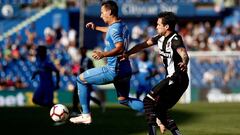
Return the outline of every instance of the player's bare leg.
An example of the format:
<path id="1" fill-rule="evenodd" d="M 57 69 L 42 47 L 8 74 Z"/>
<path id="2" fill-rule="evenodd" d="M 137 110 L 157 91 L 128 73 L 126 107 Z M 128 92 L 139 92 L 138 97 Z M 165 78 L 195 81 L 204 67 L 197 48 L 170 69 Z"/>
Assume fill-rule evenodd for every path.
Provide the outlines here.
<path id="1" fill-rule="evenodd" d="M 81 75 L 78 77 L 77 76 L 77 81 L 78 91 L 79 99 L 82 109 L 82 114 L 76 117 L 70 118 L 70 122 L 77 124 L 82 124 L 80 123 L 86 124 L 90 124 L 92 121 L 92 119 L 90 111 L 90 90 L 88 89 L 86 81 L 84 79 L 83 74 L 79 74 Z"/>
<path id="2" fill-rule="evenodd" d="M 175 122 L 167 113 L 164 113 L 164 111 L 157 114 L 161 114 L 157 116 L 160 120 L 162 123 L 160 124 L 164 125 L 164 127 L 166 127 L 172 134 L 173 135 L 182 135 Z M 163 126 L 162 127 L 161 125 L 160 130 L 163 130 L 164 129 Z"/>
<path id="3" fill-rule="evenodd" d="M 156 118 L 156 122 L 160 129 L 160 131 L 163 135 L 166 130 L 166 128 L 161 122 L 158 118 Z"/>
<path id="4" fill-rule="evenodd" d="M 176 97 L 170 98 L 173 100 L 167 99 L 166 98 L 166 97 L 170 97 L 172 96 L 167 94 L 169 93 L 165 90 L 170 90 L 172 89 L 168 89 L 169 80 L 172 78 L 166 78 L 154 87 L 152 91 L 147 94 L 146 98 L 148 102 L 152 100 L 153 101 L 155 101 L 154 111 L 155 111 L 156 116 L 166 128 L 167 129 L 171 131 L 172 135 L 182 135 L 175 122 L 169 115 L 168 112 L 169 108 L 170 108 L 176 104 L 178 97 Z M 160 129 L 161 130 L 163 131 L 163 126 L 161 126 Z M 160 97 L 161 94 L 164 97 Z"/>

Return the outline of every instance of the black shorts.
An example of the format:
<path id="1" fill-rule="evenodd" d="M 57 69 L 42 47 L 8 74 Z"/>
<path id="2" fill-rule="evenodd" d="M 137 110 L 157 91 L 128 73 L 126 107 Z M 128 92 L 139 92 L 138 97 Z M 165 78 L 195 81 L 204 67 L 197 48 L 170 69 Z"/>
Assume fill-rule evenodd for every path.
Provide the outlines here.
<path id="1" fill-rule="evenodd" d="M 173 107 L 178 101 L 186 90 L 187 88 L 189 83 L 189 79 L 187 74 L 185 73 L 183 74 L 174 74 L 171 78 L 167 78 L 163 80 L 153 88 L 153 94 L 155 94 L 154 96 L 157 102 L 157 106 L 161 106 L 161 108 L 169 109 Z"/>

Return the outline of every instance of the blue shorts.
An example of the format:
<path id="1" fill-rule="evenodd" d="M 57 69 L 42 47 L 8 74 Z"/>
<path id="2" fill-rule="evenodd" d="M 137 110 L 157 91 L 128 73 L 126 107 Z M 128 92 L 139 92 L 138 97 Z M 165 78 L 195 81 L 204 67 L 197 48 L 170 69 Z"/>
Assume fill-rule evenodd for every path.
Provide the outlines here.
<path id="1" fill-rule="evenodd" d="M 113 83 L 116 89 L 118 97 L 124 97 L 128 98 L 130 89 L 130 80 L 132 71 L 131 70 L 130 62 L 128 61 L 122 61 L 124 62 L 119 62 L 119 64 L 115 67 L 117 68 L 113 68 L 106 65 L 106 66 L 94 68 L 87 70 L 84 73 L 83 71 L 83 76 L 85 81 L 90 84 L 97 85 L 101 85 L 106 84 Z"/>
<path id="2" fill-rule="evenodd" d="M 107 66 L 102 66 L 104 67 L 99 67 L 90 69 L 85 71 L 86 72 L 83 72 L 84 79 L 87 83 L 95 85 L 99 85 L 112 83 L 114 79 L 116 76 L 116 75 L 115 71 L 110 68 Z"/>

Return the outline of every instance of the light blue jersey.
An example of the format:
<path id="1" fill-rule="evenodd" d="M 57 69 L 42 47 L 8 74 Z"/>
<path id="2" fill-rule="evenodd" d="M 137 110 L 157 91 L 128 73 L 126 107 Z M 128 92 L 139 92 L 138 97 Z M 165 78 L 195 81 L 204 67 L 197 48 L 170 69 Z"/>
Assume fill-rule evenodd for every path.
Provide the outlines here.
<path id="1" fill-rule="evenodd" d="M 129 39 L 129 31 L 126 24 L 120 21 L 120 22 L 113 23 L 113 24 L 108 27 L 108 30 L 106 34 L 105 43 L 105 47 L 104 51 L 110 51 L 115 48 L 115 44 L 118 42 L 123 42 L 124 44 L 124 51 L 127 51 L 128 47 Z M 119 56 L 114 56 L 112 57 L 107 57 L 107 65 L 111 68 L 115 69 L 115 68 L 117 64 L 117 57 Z"/>

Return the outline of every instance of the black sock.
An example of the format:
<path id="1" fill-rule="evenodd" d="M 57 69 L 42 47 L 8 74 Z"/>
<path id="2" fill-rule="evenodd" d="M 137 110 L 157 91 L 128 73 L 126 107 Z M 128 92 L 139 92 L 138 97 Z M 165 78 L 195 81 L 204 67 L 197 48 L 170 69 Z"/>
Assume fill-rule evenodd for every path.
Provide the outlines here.
<path id="1" fill-rule="evenodd" d="M 149 125 L 148 129 L 149 127 L 149 131 L 148 135 L 157 135 L 156 130 L 156 126 L 154 125 Z"/>
<path id="2" fill-rule="evenodd" d="M 172 135 L 182 135 L 179 130 L 174 120 L 172 119 L 167 119 L 168 129 L 171 131 Z"/>
<path id="3" fill-rule="evenodd" d="M 171 130 L 172 135 L 182 135 L 179 130 L 180 129 L 175 129 L 177 130 Z"/>

